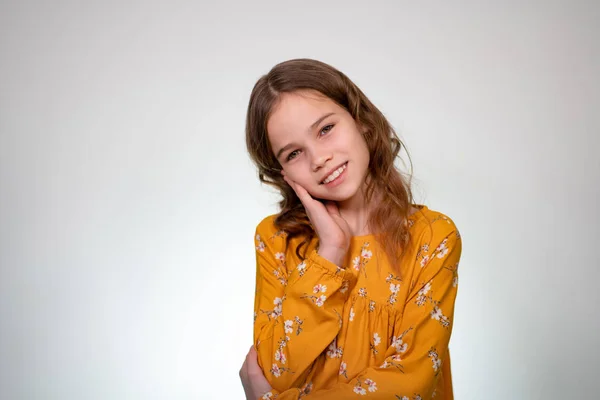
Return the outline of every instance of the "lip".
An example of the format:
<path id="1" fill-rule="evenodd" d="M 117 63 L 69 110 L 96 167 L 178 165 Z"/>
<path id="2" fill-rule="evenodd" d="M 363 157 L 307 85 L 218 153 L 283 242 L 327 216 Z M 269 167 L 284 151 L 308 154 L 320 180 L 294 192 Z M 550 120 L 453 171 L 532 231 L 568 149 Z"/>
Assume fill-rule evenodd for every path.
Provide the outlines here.
<path id="1" fill-rule="evenodd" d="M 336 167 L 332 168 L 327 174 L 325 174 L 319 182 L 319 184 L 323 185 L 327 185 L 326 184 L 322 182 L 335 171 L 344 165 L 348 163 L 346 162 L 344 162 L 342 163 Z M 342 171 L 345 172 L 345 171 L 346 170 Z"/>

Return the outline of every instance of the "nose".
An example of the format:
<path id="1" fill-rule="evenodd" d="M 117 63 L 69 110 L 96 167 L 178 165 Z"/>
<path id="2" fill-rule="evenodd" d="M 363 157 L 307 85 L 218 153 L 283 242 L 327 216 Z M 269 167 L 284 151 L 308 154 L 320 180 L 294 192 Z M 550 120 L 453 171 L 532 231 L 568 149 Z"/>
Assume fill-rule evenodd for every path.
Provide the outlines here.
<path id="1" fill-rule="evenodd" d="M 312 170 L 315 172 L 319 170 L 324 167 L 328 160 L 329 161 L 332 157 L 332 156 L 329 152 L 325 152 L 323 151 L 318 154 L 315 154 L 312 159 Z"/>

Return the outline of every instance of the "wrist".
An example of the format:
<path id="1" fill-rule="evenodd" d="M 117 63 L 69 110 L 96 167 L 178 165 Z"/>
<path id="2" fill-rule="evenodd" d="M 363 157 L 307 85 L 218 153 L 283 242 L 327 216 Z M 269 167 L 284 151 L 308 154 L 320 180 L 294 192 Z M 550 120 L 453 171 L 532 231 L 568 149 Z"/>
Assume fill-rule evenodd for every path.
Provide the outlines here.
<path id="1" fill-rule="evenodd" d="M 323 247 L 318 249 L 317 250 L 317 254 L 341 268 L 343 261 L 347 252 L 342 249 L 333 247 Z"/>

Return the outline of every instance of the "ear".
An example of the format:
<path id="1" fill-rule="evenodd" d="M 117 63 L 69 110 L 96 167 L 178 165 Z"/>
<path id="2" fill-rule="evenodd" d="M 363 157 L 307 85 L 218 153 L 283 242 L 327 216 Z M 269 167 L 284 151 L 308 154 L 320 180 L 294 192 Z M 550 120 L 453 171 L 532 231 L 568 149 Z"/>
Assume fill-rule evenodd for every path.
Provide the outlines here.
<path id="1" fill-rule="evenodd" d="M 368 127 L 361 122 L 357 121 L 356 124 L 357 127 L 362 134 L 366 134 L 368 131 L 369 130 Z"/>

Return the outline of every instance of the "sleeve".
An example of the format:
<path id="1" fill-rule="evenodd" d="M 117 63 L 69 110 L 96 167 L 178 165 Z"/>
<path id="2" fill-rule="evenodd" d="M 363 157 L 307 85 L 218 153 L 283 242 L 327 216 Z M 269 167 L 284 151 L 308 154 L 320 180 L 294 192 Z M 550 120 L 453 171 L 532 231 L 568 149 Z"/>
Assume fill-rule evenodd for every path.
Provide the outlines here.
<path id="1" fill-rule="evenodd" d="M 433 397 L 437 382 L 447 350 L 451 332 L 457 288 L 457 270 L 462 248 L 460 236 L 454 225 L 450 223 L 451 229 L 444 229 L 434 233 L 431 243 L 438 243 L 429 253 L 429 245 L 420 246 L 427 252 L 421 252 L 414 268 L 417 269 L 412 289 L 406 301 L 402 319 L 394 328 L 394 335 L 382 366 L 367 368 L 346 383 L 340 383 L 328 389 L 315 391 L 308 394 L 308 390 L 289 390 L 284 392 L 272 391 L 262 398 L 276 398 L 280 400 L 297 399 L 340 399 L 353 398 L 359 395 L 366 395 L 372 399 L 429 399 Z M 342 362 L 340 370 L 344 367 Z"/>
<path id="2" fill-rule="evenodd" d="M 341 313 L 348 294 L 348 288 L 353 276 L 321 256 L 314 249 L 305 260 L 296 266 L 287 266 L 284 253 L 285 239 L 271 228 L 272 224 L 262 222 L 257 228 L 255 237 L 256 245 L 256 278 L 254 342 L 258 355 L 258 361 L 268 381 L 275 391 L 282 391 L 303 385 L 316 359 L 337 335 L 341 327 Z"/>

